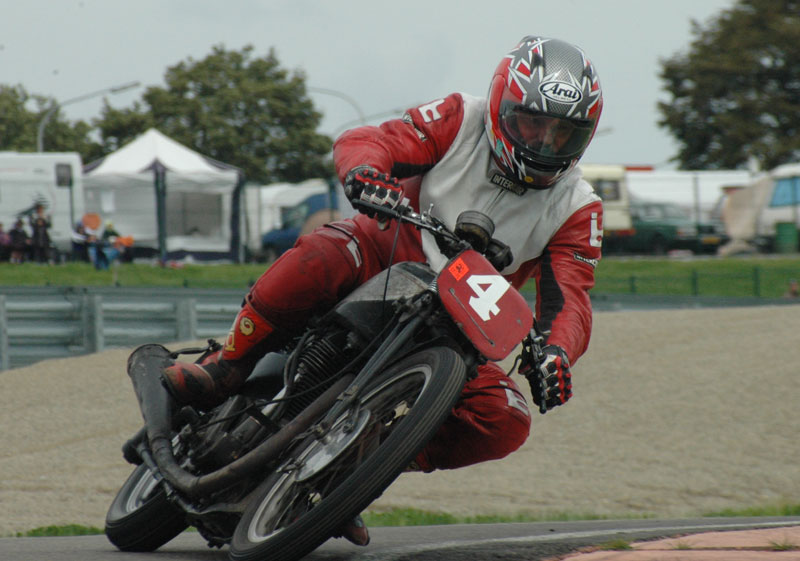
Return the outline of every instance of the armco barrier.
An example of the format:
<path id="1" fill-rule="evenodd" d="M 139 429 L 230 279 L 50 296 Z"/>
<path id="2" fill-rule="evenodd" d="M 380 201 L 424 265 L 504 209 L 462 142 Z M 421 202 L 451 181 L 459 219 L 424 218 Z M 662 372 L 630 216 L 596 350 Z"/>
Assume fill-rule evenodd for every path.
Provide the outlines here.
<path id="1" fill-rule="evenodd" d="M 45 359 L 74 356 L 100 351 L 106 348 L 132 346 L 149 342 L 165 343 L 209 338 L 224 339 L 242 302 L 244 291 L 182 288 L 122 288 L 0 287 L 0 371 L 23 366 Z M 783 305 L 800 304 L 799 300 L 756 298 L 741 298 L 591 293 L 595 311 L 647 310 L 669 308 L 693 308 Z M 523 291 L 523 295 L 533 307 L 534 293 Z"/>
<path id="2" fill-rule="evenodd" d="M 135 345 L 148 342 L 168 343 L 213 337 L 219 339 L 225 336 L 240 306 L 244 293 L 240 290 L 213 290 L 178 288 L 142 288 L 0 287 L 0 370 L 24 366 L 44 359 L 74 356 L 100 351 L 106 348 Z"/>

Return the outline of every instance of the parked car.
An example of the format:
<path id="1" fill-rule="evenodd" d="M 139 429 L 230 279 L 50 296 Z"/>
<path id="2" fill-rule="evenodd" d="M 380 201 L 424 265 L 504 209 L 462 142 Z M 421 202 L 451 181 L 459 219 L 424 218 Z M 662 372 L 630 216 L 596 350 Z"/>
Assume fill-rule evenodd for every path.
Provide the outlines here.
<path id="1" fill-rule="evenodd" d="M 720 221 L 710 221 L 696 222 L 686 210 L 675 203 L 640 200 L 632 200 L 630 206 L 633 234 L 620 241 L 616 246 L 607 249 L 630 253 L 642 253 L 662 255 L 672 250 L 689 250 L 696 253 L 715 253 L 719 246 L 727 242 L 728 237 L 725 233 L 724 226 Z"/>
<path id="2" fill-rule="evenodd" d="M 272 262 L 294 245 L 298 237 L 325 223 L 339 218 L 336 199 L 332 200 L 329 192 L 309 196 L 297 205 L 281 209 L 281 226 L 262 235 L 260 261 Z"/>

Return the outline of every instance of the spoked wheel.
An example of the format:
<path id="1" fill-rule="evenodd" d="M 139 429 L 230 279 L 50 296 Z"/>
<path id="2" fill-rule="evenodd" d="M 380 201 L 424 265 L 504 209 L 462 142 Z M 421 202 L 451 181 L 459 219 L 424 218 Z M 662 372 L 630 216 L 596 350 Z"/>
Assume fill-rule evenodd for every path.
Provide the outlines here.
<path id="1" fill-rule="evenodd" d="M 105 525 L 105 533 L 110 542 L 123 551 L 154 551 L 188 528 L 183 512 L 167 501 L 166 495 L 145 465 L 140 465 L 133 472 L 118 492 L 107 513 Z"/>
<path id="2" fill-rule="evenodd" d="M 230 558 L 237 561 L 282 561 L 296 560 L 312 551 L 330 537 L 346 522 L 361 512 L 391 484 L 409 464 L 446 418 L 459 395 L 465 381 L 465 366 L 460 357 L 450 348 L 437 347 L 419 352 L 403 360 L 373 381 L 362 393 L 357 406 L 338 418 L 324 437 L 310 436 L 293 450 L 289 459 L 251 495 L 248 505 L 234 533 L 230 550 Z"/>

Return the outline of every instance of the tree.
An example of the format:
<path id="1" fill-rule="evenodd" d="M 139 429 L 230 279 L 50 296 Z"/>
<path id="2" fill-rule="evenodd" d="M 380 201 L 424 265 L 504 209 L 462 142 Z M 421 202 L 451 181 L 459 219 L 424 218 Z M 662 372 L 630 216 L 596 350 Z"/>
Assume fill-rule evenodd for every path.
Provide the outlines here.
<path id="1" fill-rule="evenodd" d="M 21 85 L 12 86 L 0 84 L 0 150 L 27 152 L 36 151 L 38 127 L 46 112 L 56 101 L 41 95 L 28 93 Z M 74 123 L 70 123 L 63 119 L 58 109 L 49 120 L 45 127 L 46 151 L 78 151 L 87 162 L 87 158 L 95 158 L 102 155 L 101 146 L 89 138 L 92 127 L 84 121 L 79 120 Z"/>
<path id="2" fill-rule="evenodd" d="M 312 177 L 326 177 L 332 175 L 332 165 L 326 161 L 332 142 L 330 138 L 315 132 L 322 118 L 306 94 L 305 77 L 301 72 L 290 73 L 281 68 L 272 49 L 266 57 L 253 57 L 253 48 L 248 46 L 239 51 L 228 51 L 217 45 L 205 59 L 198 61 L 190 59 L 168 68 L 165 74 L 166 87 L 149 87 L 143 95 L 143 103 L 135 105 L 133 109 L 120 111 L 105 107 L 102 118 L 94 123 L 100 128 L 104 149 L 110 151 L 125 143 L 151 126 L 158 128 L 161 132 L 207 156 L 243 169 L 248 180 L 266 183 L 281 181 L 298 181 Z"/>
<path id="3" fill-rule="evenodd" d="M 739 0 L 733 7 L 722 12 L 705 27 L 693 21 L 693 40 L 687 53 L 679 53 L 662 62 L 660 77 L 672 99 L 657 104 L 662 117 L 658 124 L 668 129 L 681 145 L 678 155 L 673 158 L 682 169 L 732 169 L 745 167 L 751 157 L 765 170 L 781 164 L 800 158 L 800 0 Z"/>
<path id="4" fill-rule="evenodd" d="M 103 118 L 93 121 L 100 133 L 102 146 L 104 154 L 113 152 L 134 139 L 140 134 L 155 126 L 151 114 L 143 109 L 142 104 L 136 101 L 131 109 L 115 109 L 105 102 L 102 111 Z"/>

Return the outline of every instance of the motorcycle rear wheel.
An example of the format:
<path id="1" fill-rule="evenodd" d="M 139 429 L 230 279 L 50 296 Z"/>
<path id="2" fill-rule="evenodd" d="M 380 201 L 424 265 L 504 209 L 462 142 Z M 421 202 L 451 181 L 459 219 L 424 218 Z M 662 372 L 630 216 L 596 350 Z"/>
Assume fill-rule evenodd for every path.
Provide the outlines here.
<path id="1" fill-rule="evenodd" d="M 109 508 L 105 523 L 105 533 L 110 542 L 123 551 L 147 552 L 154 551 L 171 540 L 188 527 L 184 513 L 167 501 L 165 493 L 143 463 L 134 470 L 120 489 Z"/>
<path id="2" fill-rule="evenodd" d="M 466 378 L 466 368 L 460 356 L 450 348 L 436 347 L 421 351 L 399 362 L 367 386 L 361 394 L 357 415 L 345 414 L 333 424 L 327 437 L 321 440 L 310 435 L 292 451 L 288 460 L 253 493 L 233 536 L 229 554 L 233 561 L 290 561 L 298 559 L 314 550 L 370 504 L 398 477 L 437 430 L 458 398 Z"/>

